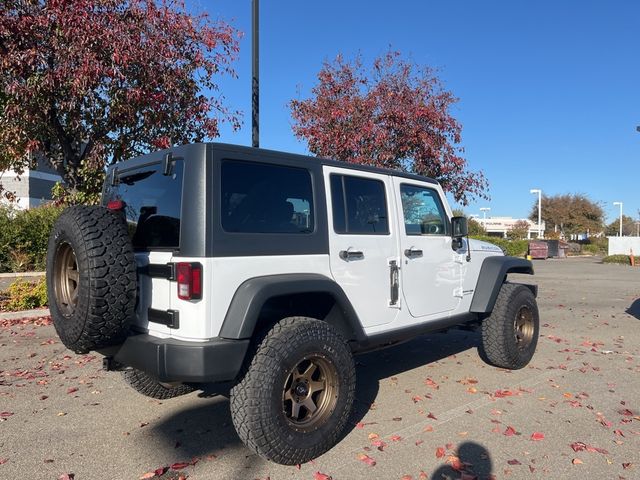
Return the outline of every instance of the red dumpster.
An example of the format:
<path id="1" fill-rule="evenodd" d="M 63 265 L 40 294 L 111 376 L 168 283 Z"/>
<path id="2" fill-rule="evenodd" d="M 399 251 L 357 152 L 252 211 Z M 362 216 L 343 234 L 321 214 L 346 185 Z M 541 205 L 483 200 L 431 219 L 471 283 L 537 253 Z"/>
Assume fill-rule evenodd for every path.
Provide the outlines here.
<path id="1" fill-rule="evenodd" d="M 548 256 L 548 246 L 546 242 L 542 241 L 529 241 L 529 254 L 532 259 L 546 259 Z"/>

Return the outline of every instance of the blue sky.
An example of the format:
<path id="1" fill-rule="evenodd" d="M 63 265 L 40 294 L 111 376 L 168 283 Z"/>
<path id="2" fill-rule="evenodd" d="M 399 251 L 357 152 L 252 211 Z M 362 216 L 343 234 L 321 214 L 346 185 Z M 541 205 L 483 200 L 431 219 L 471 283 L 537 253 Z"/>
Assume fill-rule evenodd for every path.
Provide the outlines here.
<path id="1" fill-rule="evenodd" d="M 541 188 L 545 194 L 583 193 L 602 204 L 610 222 L 620 211 L 611 202 L 623 201 L 625 214 L 637 218 L 640 201 L 638 192 L 640 135 L 634 128 L 640 124 L 640 2 L 632 0 L 588 1 L 404 1 L 326 0 L 321 1 L 261 0 L 260 24 L 261 147 L 307 154 L 306 145 L 293 137 L 288 100 L 307 97 L 323 61 L 333 59 L 339 52 L 350 58 L 361 52 L 366 62 L 393 47 L 417 63 L 438 68 L 446 87 L 460 99 L 452 112 L 463 125 L 463 143 L 471 170 L 483 170 L 490 183 L 490 201 L 475 201 L 464 209 L 469 214 L 480 214 L 479 207 L 491 207 L 490 216 L 526 217 L 538 197 L 529 193 L 530 188 Z M 236 67 L 239 79 L 220 82 L 229 105 L 244 111 L 244 126 L 240 132 L 223 131 L 220 141 L 251 145 L 251 0 L 190 0 L 188 8 L 207 11 L 212 17 L 226 19 L 245 33 Z"/>

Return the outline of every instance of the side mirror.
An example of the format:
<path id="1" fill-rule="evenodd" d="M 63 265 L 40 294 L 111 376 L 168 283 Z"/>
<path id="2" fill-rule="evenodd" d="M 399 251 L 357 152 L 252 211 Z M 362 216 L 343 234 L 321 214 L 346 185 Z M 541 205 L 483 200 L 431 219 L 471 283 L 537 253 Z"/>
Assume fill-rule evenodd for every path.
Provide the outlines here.
<path id="1" fill-rule="evenodd" d="M 452 227 L 452 237 L 457 238 L 466 237 L 468 234 L 468 229 L 467 218 L 462 216 L 455 216 L 457 217 L 452 217 L 451 221 Z"/>

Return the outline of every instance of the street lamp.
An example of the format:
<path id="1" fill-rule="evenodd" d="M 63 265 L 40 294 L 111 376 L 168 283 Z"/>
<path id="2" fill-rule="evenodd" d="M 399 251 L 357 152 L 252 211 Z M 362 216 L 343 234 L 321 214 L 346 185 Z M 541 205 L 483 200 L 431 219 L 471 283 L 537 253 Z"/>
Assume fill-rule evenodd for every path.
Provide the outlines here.
<path id="1" fill-rule="evenodd" d="M 481 206 L 480 211 L 483 212 L 483 224 L 486 223 L 486 212 L 491 210 L 491 208 L 489 207 L 482 207 Z"/>
<path id="2" fill-rule="evenodd" d="M 541 189 L 531 189 L 530 192 L 532 194 L 537 194 L 538 196 L 538 237 L 536 238 L 540 239 L 542 235 L 541 232 L 541 193 L 542 193 Z"/>
<path id="3" fill-rule="evenodd" d="M 613 206 L 618 205 L 620 209 L 620 217 L 619 236 L 622 237 L 623 235 L 623 202 L 613 202 Z"/>

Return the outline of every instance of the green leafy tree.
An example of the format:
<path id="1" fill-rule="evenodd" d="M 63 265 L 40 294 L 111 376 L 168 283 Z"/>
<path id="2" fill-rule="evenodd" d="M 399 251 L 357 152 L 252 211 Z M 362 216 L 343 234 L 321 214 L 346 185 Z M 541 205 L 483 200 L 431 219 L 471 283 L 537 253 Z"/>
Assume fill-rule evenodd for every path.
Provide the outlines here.
<path id="1" fill-rule="evenodd" d="M 474 236 L 483 236 L 487 235 L 487 232 L 485 228 L 481 223 L 476 220 L 472 218 L 468 218 L 468 225 L 469 235 Z"/>
<path id="2" fill-rule="evenodd" d="M 223 21 L 213 21 L 205 15 L 193 15 L 180 1 L 162 0 L 3 0 L 0 4 L 0 101 L 3 105 L 0 115 L 0 170 L 12 169 L 21 172 L 32 151 L 42 155 L 63 178 L 70 193 L 97 194 L 95 176 L 103 173 L 105 165 L 156 149 L 218 136 L 220 122 L 227 122 L 239 129 L 239 113 L 230 110 L 218 92 L 217 77 L 222 74 L 235 75 L 232 65 L 239 50 L 239 32 Z"/>
<path id="3" fill-rule="evenodd" d="M 623 215 L 622 218 L 622 228 L 623 236 L 631 236 L 635 235 L 637 230 L 636 223 L 638 221 L 629 216 Z M 607 236 L 618 236 L 620 232 L 620 221 L 619 217 L 607 225 L 605 232 Z"/>
<path id="4" fill-rule="evenodd" d="M 507 233 L 507 237 L 511 240 L 521 240 L 526 239 L 528 234 L 529 228 L 529 223 L 525 220 L 518 220 L 508 229 Z"/>
<path id="5" fill-rule="evenodd" d="M 598 233 L 603 230 L 604 222 L 604 212 L 602 208 L 598 203 L 591 200 L 584 194 L 565 194 L 561 195 L 549 196 L 544 195 L 542 198 L 542 219 L 546 224 L 546 230 L 549 231 L 557 229 L 566 235 L 590 232 L 592 234 Z M 538 219 L 538 203 L 537 199 L 532 206 L 529 218 L 536 223 Z"/>

